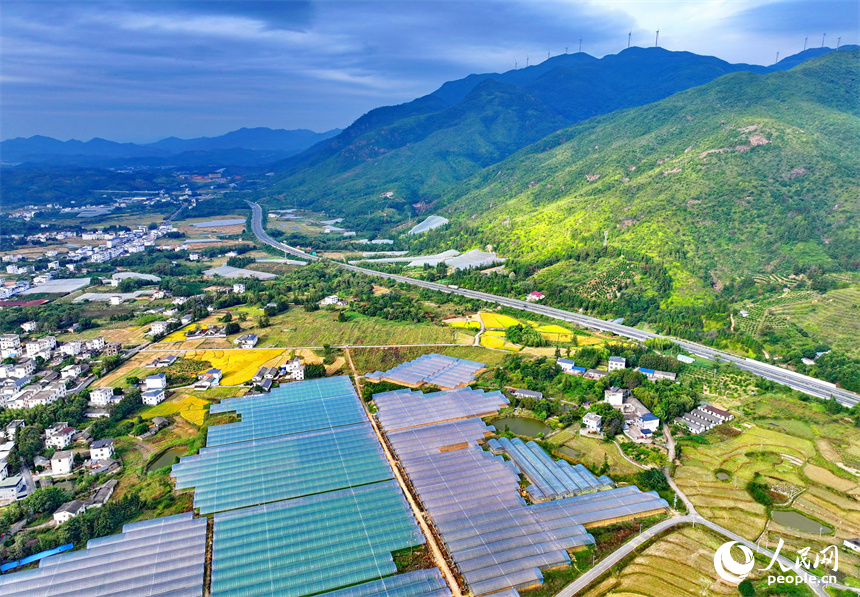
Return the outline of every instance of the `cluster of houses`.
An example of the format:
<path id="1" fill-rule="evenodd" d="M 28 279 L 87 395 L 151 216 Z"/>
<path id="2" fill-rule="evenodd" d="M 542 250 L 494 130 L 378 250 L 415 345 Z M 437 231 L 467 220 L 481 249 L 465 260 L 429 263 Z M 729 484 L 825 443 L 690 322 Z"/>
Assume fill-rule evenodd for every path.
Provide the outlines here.
<path id="1" fill-rule="evenodd" d="M 0 337 L 0 353 L 3 359 L 15 359 L 14 363 L 0 365 L 0 406 L 7 408 L 31 408 L 35 406 L 50 404 L 85 385 L 91 367 L 87 363 L 92 357 L 103 353 L 109 356 L 118 353 L 121 347 L 118 343 L 108 343 L 101 336 L 87 340 L 72 340 L 59 344 L 54 336 L 47 336 L 22 342 L 18 334 L 5 334 Z M 76 361 L 67 365 L 58 372 L 48 369 L 71 357 Z M 26 322 L 21 328 L 35 330 L 35 322 Z M 37 364 L 37 359 L 42 359 L 41 369 Z"/>
<path id="2" fill-rule="evenodd" d="M 234 339 L 233 343 L 242 349 L 250 349 L 255 347 L 259 340 L 258 336 L 255 334 L 241 334 L 235 339 Z"/>
<path id="3" fill-rule="evenodd" d="M 116 479 L 112 479 L 97 487 L 93 492 L 90 498 L 83 500 L 72 500 L 61 505 L 53 514 L 53 520 L 58 524 L 62 524 L 69 521 L 76 516 L 88 510 L 101 507 L 106 503 L 113 493 L 115 488 L 118 483 Z"/>
<path id="4" fill-rule="evenodd" d="M 197 381 L 193 384 L 193 389 L 198 390 L 206 390 L 212 387 L 216 387 L 220 385 L 220 382 L 223 376 L 222 369 L 212 368 L 197 376 Z"/>
<path id="5" fill-rule="evenodd" d="M 119 468 L 119 463 L 114 458 L 114 444 L 112 439 L 91 441 L 87 431 L 80 432 L 66 422 L 58 422 L 44 430 L 44 441 L 46 448 L 53 450 L 51 457 L 37 456 L 34 460 L 34 479 L 45 478 L 62 478 L 71 474 L 76 468 L 73 445 L 87 446 L 89 458 L 80 463 L 89 474 L 114 471 Z M 23 474 L 10 475 L 7 459 L 14 444 L 14 439 L 18 430 L 25 427 L 24 420 L 14 420 L 0 430 L 0 438 L 3 442 L 0 446 L 0 505 L 24 498 L 29 494 L 28 483 Z"/>
<path id="6" fill-rule="evenodd" d="M 290 360 L 280 367 L 270 367 L 262 366 L 253 377 L 251 381 L 255 384 L 260 386 L 266 393 L 270 390 L 274 381 L 300 381 L 304 379 L 304 366 L 298 356 Z"/>
<path id="7" fill-rule="evenodd" d="M 563 373 L 585 377 L 591 379 L 598 380 L 604 378 L 611 372 L 617 370 L 622 370 L 627 368 L 626 358 L 618 356 L 610 356 L 608 360 L 608 370 L 592 369 L 588 369 L 576 366 L 575 361 L 567 358 L 559 358 L 556 362 L 561 369 Z M 668 379 L 673 381 L 677 378 L 675 373 L 638 367 L 634 369 L 645 375 L 651 381 L 656 381 L 660 379 Z"/>
<path id="8" fill-rule="evenodd" d="M 697 434 L 704 432 L 733 419 L 734 417 L 731 413 L 707 404 L 699 407 L 681 417 L 675 418 L 674 422 L 686 426 L 692 433 Z"/>
<path id="9" fill-rule="evenodd" d="M 149 406 L 155 406 L 162 402 L 166 397 L 167 379 L 165 373 L 160 373 L 146 377 L 143 381 L 143 390 L 141 394 L 142 403 Z"/>

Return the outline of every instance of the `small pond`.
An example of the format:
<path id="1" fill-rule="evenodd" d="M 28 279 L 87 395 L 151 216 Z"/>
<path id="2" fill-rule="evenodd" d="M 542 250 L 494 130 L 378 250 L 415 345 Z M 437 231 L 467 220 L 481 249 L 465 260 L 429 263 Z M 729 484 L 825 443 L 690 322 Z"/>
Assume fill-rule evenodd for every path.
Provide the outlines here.
<path id="1" fill-rule="evenodd" d="M 729 474 L 722 472 L 717 472 L 716 475 L 717 479 L 721 480 L 722 481 L 727 481 L 731 480 L 731 476 Z"/>
<path id="2" fill-rule="evenodd" d="M 555 451 L 568 457 L 572 459 L 577 460 L 581 457 L 582 453 L 575 449 L 567 446 L 563 446 L 555 450 Z"/>
<path id="3" fill-rule="evenodd" d="M 513 434 L 521 436 L 534 438 L 540 433 L 547 435 L 552 429 L 539 420 L 526 418 L 514 417 L 506 417 L 493 421 L 492 424 L 500 434 L 504 432 L 506 425 Z"/>
<path id="4" fill-rule="evenodd" d="M 826 534 L 832 532 L 833 529 L 796 511 L 787 511 L 773 510 L 771 514 L 774 521 L 786 527 L 814 534 L 822 533 Z"/>
<path id="5" fill-rule="evenodd" d="M 168 449 L 152 462 L 147 468 L 147 473 L 169 466 L 172 466 L 180 456 L 184 455 L 187 451 L 185 447 L 177 447 Z"/>

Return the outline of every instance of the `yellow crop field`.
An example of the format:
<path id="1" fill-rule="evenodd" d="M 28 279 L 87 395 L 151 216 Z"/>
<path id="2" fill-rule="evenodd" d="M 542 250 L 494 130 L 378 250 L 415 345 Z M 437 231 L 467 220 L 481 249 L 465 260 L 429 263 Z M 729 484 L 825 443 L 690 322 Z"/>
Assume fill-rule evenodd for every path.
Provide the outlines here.
<path id="1" fill-rule="evenodd" d="M 504 331 L 487 331 L 482 334 L 480 340 L 481 345 L 488 348 L 507 350 L 514 352 L 519 351 L 520 347 L 507 341 Z"/>
<path id="2" fill-rule="evenodd" d="M 500 329 L 514 326 L 521 323 L 515 318 L 500 314 L 481 312 L 479 315 L 486 328 L 495 329 Z"/>
<path id="3" fill-rule="evenodd" d="M 185 356 L 189 359 L 203 360 L 211 362 L 213 367 L 222 370 L 223 376 L 220 384 L 226 386 L 242 384 L 250 380 L 259 368 L 264 365 L 269 366 L 275 365 L 274 361 L 287 352 L 283 349 L 267 349 L 227 350 L 215 349 L 213 350 L 192 350 L 187 352 Z"/>
<path id="4" fill-rule="evenodd" d="M 457 328 L 476 329 L 480 329 L 481 326 L 479 322 L 471 321 L 454 321 L 452 322 L 448 322 L 447 325 Z"/>
<path id="5" fill-rule="evenodd" d="M 571 342 L 574 335 L 572 331 L 563 327 L 558 325 L 551 324 L 549 325 L 536 326 L 537 331 L 539 331 L 544 338 L 552 342 Z"/>
<path id="6" fill-rule="evenodd" d="M 157 416 L 166 416 L 179 415 L 198 426 L 202 424 L 209 402 L 198 397 L 180 395 L 181 400 L 176 399 L 163 402 L 146 410 L 141 416 L 146 419 L 151 419 Z"/>

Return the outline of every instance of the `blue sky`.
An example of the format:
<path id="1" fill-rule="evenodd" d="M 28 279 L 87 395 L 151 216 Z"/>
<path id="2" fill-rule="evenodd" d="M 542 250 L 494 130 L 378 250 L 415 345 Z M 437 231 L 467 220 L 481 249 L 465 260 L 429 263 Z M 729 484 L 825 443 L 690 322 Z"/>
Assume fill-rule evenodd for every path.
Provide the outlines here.
<path id="1" fill-rule="evenodd" d="M 433 91 L 446 81 L 477 72 L 500 72 L 557 54 L 579 49 L 598 57 L 622 51 L 632 30 L 633 45 L 652 45 L 658 28 L 661 47 L 716 56 L 731 62 L 770 64 L 779 50 L 781 58 L 800 51 L 807 35 L 809 47 L 819 47 L 826 31 L 826 46 L 860 43 L 860 3 L 856 0 L 800 0 L 552 1 L 513 0 L 241 1 L 168 0 L 78 1 L 4 0 L 0 17 L 0 139 L 39 134 L 63 139 L 100 137 L 122 141 L 150 141 L 169 136 L 187 137 L 219 135 L 241 127 L 306 128 L 319 131 L 345 126 L 373 107 L 403 102 Z"/>

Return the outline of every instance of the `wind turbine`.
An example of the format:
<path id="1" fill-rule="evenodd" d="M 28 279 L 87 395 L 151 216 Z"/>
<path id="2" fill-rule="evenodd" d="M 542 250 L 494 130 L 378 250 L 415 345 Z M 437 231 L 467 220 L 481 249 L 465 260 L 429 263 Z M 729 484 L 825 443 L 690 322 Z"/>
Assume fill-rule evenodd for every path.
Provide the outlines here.
<path id="1" fill-rule="evenodd" d="M 629 49 L 631 44 L 631 40 L 632 32 L 631 30 L 628 34 L 628 41 L 627 48 Z"/>
<path id="2" fill-rule="evenodd" d="M 656 31 L 655 42 L 655 47 L 659 47 L 658 43 L 659 39 L 659 30 Z"/>

